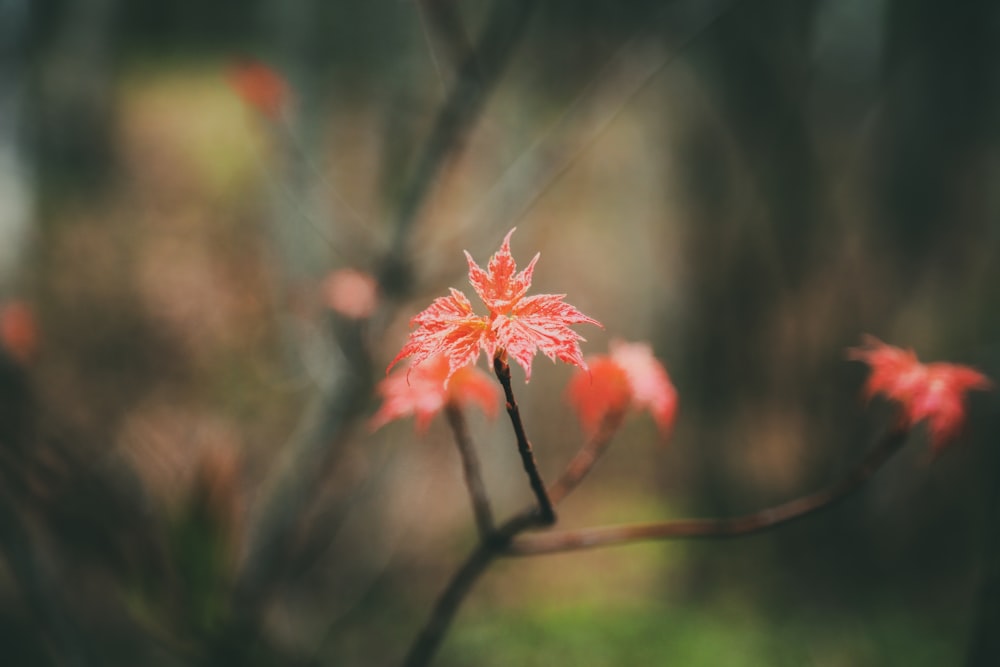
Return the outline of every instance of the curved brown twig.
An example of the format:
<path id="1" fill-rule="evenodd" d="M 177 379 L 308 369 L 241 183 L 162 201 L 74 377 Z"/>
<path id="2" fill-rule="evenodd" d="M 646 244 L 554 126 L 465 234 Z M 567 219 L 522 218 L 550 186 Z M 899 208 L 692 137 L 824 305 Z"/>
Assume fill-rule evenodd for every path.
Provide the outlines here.
<path id="1" fill-rule="evenodd" d="M 427 621 L 412 645 L 403 663 L 403 667 L 425 667 L 433 657 L 461 604 L 475 583 L 492 562 L 504 553 L 514 536 L 528 528 L 545 524 L 536 510 L 531 510 L 517 514 L 492 532 L 489 539 L 481 542 L 465 559 L 437 600 Z"/>
<path id="2" fill-rule="evenodd" d="M 557 481 L 548 488 L 548 495 L 553 504 L 557 504 L 573 491 L 586 476 L 600 457 L 604 453 L 621 424 L 624 416 L 624 411 L 616 411 L 607 415 L 602 422 L 599 429 L 574 456 L 567 465 L 563 473 Z"/>
<path id="3" fill-rule="evenodd" d="M 522 556 L 571 551 L 658 539 L 707 538 L 726 538 L 742 536 L 774 528 L 831 506 L 862 486 L 905 442 L 908 432 L 894 428 L 886 434 L 860 463 L 841 480 L 822 490 L 760 511 L 736 517 L 674 520 L 652 523 L 590 528 L 570 531 L 553 532 L 525 537 L 511 543 L 505 555 Z"/>

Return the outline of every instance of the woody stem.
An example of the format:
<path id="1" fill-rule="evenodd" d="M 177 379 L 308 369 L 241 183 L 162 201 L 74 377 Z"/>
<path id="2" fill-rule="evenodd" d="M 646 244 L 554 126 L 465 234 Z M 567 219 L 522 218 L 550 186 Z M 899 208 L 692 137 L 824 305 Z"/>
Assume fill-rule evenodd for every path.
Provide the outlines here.
<path id="1" fill-rule="evenodd" d="M 722 518 L 682 519 L 643 524 L 630 524 L 550 533 L 522 538 L 511 543 L 505 555 L 522 556 L 572 551 L 648 540 L 698 538 L 732 538 L 772 529 L 829 507 L 864 485 L 904 444 L 909 431 L 902 429 L 892 429 L 884 435 L 864 459 L 841 480 L 824 489 L 775 506 L 740 516 Z"/>
<path id="2" fill-rule="evenodd" d="M 485 541 L 491 534 L 494 526 L 492 513 L 489 500 L 482 477 L 479 461 L 463 414 L 460 407 L 452 402 L 448 402 L 445 407 L 445 413 L 455 438 L 462 461 L 465 481 L 473 508 L 480 539 Z"/>
<path id="3" fill-rule="evenodd" d="M 502 555 L 516 535 L 539 524 L 541 518 L 532 510 L 517 514 L 491 531 L 489 539 L 481 541 L 462 563 L 436 601 L 428 619 L 410 648 L 402 667 L 424 667 L 430 663 L 461 604 L 480 577 L 496 559 Z"/>
<path id="4" fill-rule="evenodd" d="M 589 472 L 610 443 L 612 438 L 621 424 L 624 413 L 620 411 L 614 411 L 603 419 L 599 429 L 572 458 L 561 476 L 547 491 L 552 503 L 557 504 L 573 491 Z"/>
<path id="5" fill-rule="evenodd" d="M 503 388 L 506 400 L 506 408 L 514 430 L 520 455 L 524 469 L 528 476 L 531 488 L 536 497 L 539 509 L 539 517 L 543 524 L 550 525 L 555 523 L 556 517 L 552 502 L 546 490 L 545 484 L 538 470 L 531 445 L 526 435 L 517 404 L 512 391 L 510 367 L 499 355 L 493 359 L 495 373 Z"/>

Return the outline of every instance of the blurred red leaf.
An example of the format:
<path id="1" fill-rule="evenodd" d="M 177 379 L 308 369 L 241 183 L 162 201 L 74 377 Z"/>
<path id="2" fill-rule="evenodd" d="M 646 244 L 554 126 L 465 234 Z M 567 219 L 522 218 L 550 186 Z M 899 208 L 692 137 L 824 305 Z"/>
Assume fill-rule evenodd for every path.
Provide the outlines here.
<path id="1" fill-rule="evenodd" d="M 488 375 L 470 365 L 451 372 L 448 359 L 444 356 L 435 356 L 418 365 L 412 366 L 405 371 L 400 370 L 381 381 L 377 389 L 383 398 L 383 404 L 369 422 L 370 429 L 375 430 L 394 420 L 414 415 L 416 419 L 416 429 L 420 432 L 425 431 L 431 419 L 450 402 L 462 405 L 471 403 L 478 405 L 490 419 L 496 416 L 498 408 L 498 386 Z M 445 380 L 450 374 L 450 379 L 446 387 Z"/>
<path id="2" fill-rule="evenodd" d="M 376 280 L 369 274 L 353 269 L 340 269 L 330 273 L 323 283 L 323 292 L 326 304 L 329 308 L 342 315 L 351 319 L 366 319 L 372 315 L 378 303 L 378 292 Z"/>
<path id="3" fill-rule="evenodd" d="M 26 365 L 33 361 L 37 352 L 39 340 L 38 329 L 33 309 L 25 302 L 16 300 L 7 303 L 0 307 L 0 342 L 8 355 L 22 364 Z"/>
<path id="4" fill-rule="evenodd" d="M 932 450 L 936 455 L 961 435 L 967 417 L 965 394 L 971 390 L 990 390 L 993 385 L 987 377 L 971 367 L 943 362 L 924 364 L 920 363 L 914 352 L 888 345 L 871 336 L 866 336 L 862 347 L 848 349 L 848 357 L 870 365 L 871 372 L 865 384 L 864 393 L 867 398 L 880 394 L 899 406 L 904 427 L 911 429 L 921 422 L 927 422 Z"/>
<path id="5" fill-rule="evenodd" d="M 624 412 L 630 405 L 632 398 L 632 392 L 626 373 L 616 362 L 606 355 L 588 357 L 589 372 L 581 370 L 575 373 L 568 382 L 566 395 L 569 402 L 575 409 L 584 431 L 592 435 L 598 431 L 606 417 Z"/>
<path id="6" fill-rule="evenodd" d="M 567 388 L 567 398 L 576 410 L 584 430 L 593 435 L 607 416 L 622 412 L 630 407 L 650 412 L 664 438 L 670 437 L 679 403 L 677 393 L 664 367 L 653 355 L 651 346 L 646 343 L 630 343 L 615 340 L 610 343 L 610 355 L 598 355 L 588 359 L 590 373 L 582 371 L 575 374 Z"/>
<path id="7" fill-rule="evenodd" d="M 289 98 L 289 88 L 284 78 L 273 69 L 257 61 L 247 60 L 231 66 L 228 75 L 229 84 L 241 99 L 248 105 L 272 120 L 278 119 Z"/>

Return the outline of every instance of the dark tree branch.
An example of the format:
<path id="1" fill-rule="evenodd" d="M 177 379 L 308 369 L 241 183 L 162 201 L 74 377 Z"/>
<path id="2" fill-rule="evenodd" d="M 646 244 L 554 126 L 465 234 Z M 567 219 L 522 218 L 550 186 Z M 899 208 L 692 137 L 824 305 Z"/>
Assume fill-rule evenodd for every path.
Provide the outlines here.
<path id="1" fill-rule="evenodd" d="M 481 542 L 468 556 L 452 577 L 449 583 L 437 600 L 429 618 L 412 645 L 403 663 L 403 667 L 423 667 L 429 664 L 462 603 L 480 577 L 498 556 L 502 555 L 514 536 L 525 530 L 545 523 L 536 511 L 527 511 L 516 515 L 492 532 L 489 539 Z"/>
<path id="2" fill-rule="evenodd" d="M 462 412 L 460 407 L 452 402 L 448 402 L 445 407 L 445 413 L 449 424 L 453 432 L 462 461 L 465 482 L 467 487 L 481 541 L 488 541 L 494 529 L 494 522 L 489 500 L 482 477 L 479 461 Z"/>
<path id="3" fill-rule="evenodd" d="M 414 642 L 404 663 L 404 667 L 421 667 L 429 663 L 440 644 L 461 604 L 479 578 L 496 558 L 505 555 L 511 544 L 511 540 L 525 530 L 550 524 L 533 508 L 522 511 L 497 528 L 490 527 L 485 533 L 477 508 L 477 518 L 481 540 L 479 545 L 464 561 L 438 599 L 427 622 Z M 553 493 L 564 498 L 580 482 L 606 447 L 621 422 L 622 413 L 617 413 L 606 418 L 601 429 L 569 463 L 566 470 L 553 488 Z M 465 462 L 467 449 L 470 453 L 475 470 L 473 474 L 466 467 L 466 476 L 475 507 L 477 494 L 473 489 L 474 485 L 469 478 L 478 479 L 478 462 L 467 437 L 459 434 L 464 431 L 465 424 L 460 411 L 449 404 L 447 413 Z M 516 413 L 517 408 L 510 390 L 510 369 L 504 362 L 494 362 L 508 399 L 508 407 L 513 405 Z M 524 434 L 518 415 L 514 430 Z M 483 490 L 484 511 L 488 516 L 489 510 Z M 453 413 L 461 420 L 457 425 L 452 422 Z"/>
<path id="4" fill-rule="evenodd" d="M 535 460 L 531 444 L 526 435 L 517 404 L 512 392 L 510 368 L 507 362 L 498 356 L 493 359 L 495 373 L 503 388 L 506 400 L 506 408 L 514 430 L 517 441 L 518 449 L 524 469 L 528 476 L 531 488 L 536 497 L 542 522 L 546 525 L 555 524 L 556 516 L 552 502 L 549 497 Z"/>

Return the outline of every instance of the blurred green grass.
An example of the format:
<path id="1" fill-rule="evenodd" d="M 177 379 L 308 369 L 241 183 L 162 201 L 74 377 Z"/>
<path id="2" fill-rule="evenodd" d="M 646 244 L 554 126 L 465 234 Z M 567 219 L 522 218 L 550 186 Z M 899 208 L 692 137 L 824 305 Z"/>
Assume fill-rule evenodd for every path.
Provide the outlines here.
<path id="1" fill-rule="evenodd" d="M 850 613 L 787 609 L 762 614 L 737 605 L 712 605 L 696 608 L 650 607 L 609 611 L 595 606 L 499 613 L 484 610 L 460 622 L 442 650 L 439 665 L 518 666 L 579 665 L 590 666 L 647 665 L 799 667 L 807 665 L 818 667 L 906 665 L 912 667 L 960 664 L 962 649 L 946 623 L 929 625 L 925 617 L 917 617 L 900 607 L 878 607 Z"/>

